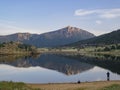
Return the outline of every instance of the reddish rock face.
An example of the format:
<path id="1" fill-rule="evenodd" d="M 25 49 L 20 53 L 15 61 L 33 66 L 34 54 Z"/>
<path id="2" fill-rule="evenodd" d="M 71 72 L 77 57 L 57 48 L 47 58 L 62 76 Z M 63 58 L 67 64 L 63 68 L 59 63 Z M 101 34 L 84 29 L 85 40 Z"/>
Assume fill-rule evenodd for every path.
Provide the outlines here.
<path id="1" fill-rule="evenodd" d="M 18 40 L 29 40 L 29 39 L 31 36 L 31 34 L 29 33 L 20 33 L 16 34 L 18 35 Z"/>

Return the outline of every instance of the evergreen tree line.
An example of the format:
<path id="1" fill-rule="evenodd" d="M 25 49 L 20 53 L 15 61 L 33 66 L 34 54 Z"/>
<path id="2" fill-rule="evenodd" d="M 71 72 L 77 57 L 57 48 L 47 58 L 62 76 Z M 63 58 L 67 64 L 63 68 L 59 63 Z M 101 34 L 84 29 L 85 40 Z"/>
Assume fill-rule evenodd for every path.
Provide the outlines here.
<path id="1" fill-rule="evenodd" d="M 107 51 L 116 50 L 120 50 L 120 44 L 117 44 L 115 45 L 106 46 L 102 49 L 98 49 L 97 51 Z"/>

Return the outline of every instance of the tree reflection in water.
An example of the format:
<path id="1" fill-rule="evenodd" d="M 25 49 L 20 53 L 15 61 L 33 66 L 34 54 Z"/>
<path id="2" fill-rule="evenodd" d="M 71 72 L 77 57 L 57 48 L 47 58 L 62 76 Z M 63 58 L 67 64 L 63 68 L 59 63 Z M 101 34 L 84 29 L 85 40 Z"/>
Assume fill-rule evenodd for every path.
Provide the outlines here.
<path id="1" fill-rule="evenodd" d="M 109 70 L 115 73 L 120 74 L 120 57 L 118 56 L 103 55 L 97 54 L 93 56 L 73 55 L 75 56 L 71 55 L 62 55 L 46 54 L 41 54 L 43 55 L 31 56 L 27 56 L 13 55 L 9 55 L 5 56 L 5 55 L 0 56 L 0 64 L 6 64 L 18 67 L 25 67 L 23 68 L 30 67 L 38 66 L 43 67 L 49 69 L 55 70 L 65 74 L 68 75 L 72 75 L 80 73 L 93 68 L 94 66 L 98 66 Z"/>

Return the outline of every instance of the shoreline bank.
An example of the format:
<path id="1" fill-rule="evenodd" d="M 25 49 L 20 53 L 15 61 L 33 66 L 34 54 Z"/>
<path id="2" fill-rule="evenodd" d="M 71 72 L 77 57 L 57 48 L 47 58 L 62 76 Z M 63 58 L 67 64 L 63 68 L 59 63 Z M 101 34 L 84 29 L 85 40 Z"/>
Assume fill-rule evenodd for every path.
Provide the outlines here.
<path id="1" fill-rule="evenodd" d="M 37 84 L 35 84 L 27 83 L 27 85 L 34 89 L 35 88 L 40 88 L 42 90 L 104 90 L 102 88 L 108 87 L 113 85 L 117 85 L 120 86 L 120 80 L 115 80 L 111 81 L 100 81 L 86 82 L 81 82 L 80 84 L 76 83 L 54 83 L 40 84 L 35 83 Z M 119 90 L 120 90 L 120 89 L 116 89 Z"/>

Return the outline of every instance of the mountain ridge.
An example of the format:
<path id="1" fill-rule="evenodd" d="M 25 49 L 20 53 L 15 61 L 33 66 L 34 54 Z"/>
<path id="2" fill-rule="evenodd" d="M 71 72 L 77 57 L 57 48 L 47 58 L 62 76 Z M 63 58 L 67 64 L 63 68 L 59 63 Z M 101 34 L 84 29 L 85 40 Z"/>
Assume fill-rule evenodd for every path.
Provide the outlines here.
<path id="1" fill-rule="evenodd" d="M 71 43 L 82 40 L 90 38 L 95 37 L 95 35 L 85 30 L 80 29 L 75 27 L 68 26 L 66 27 L 65 27 L 61 29 L 59 29 L 55 31 L 47 32 L 42 34 L 38 34 L 22 33 L 18 33 L 9 35 L 1 36 L 0 37 L 0 42 L 5 42 L 14 41 L 18 41 L 22 42 L 26 44 L 34 45 L 38 47 L 51 47 L 63 45 Z"/>
<path id="2" fill-rule="evenodd" d="M 120 29 L 113 31 L 109 33 L 108 33 L 95 37 L 85 40 L 83 40 L 76 42 L 70 45 L 74 45 L 72 46 L 77 45 L 86 44 L 90 45 L 103 44 L 115 44 L 120 43 Z"/>

